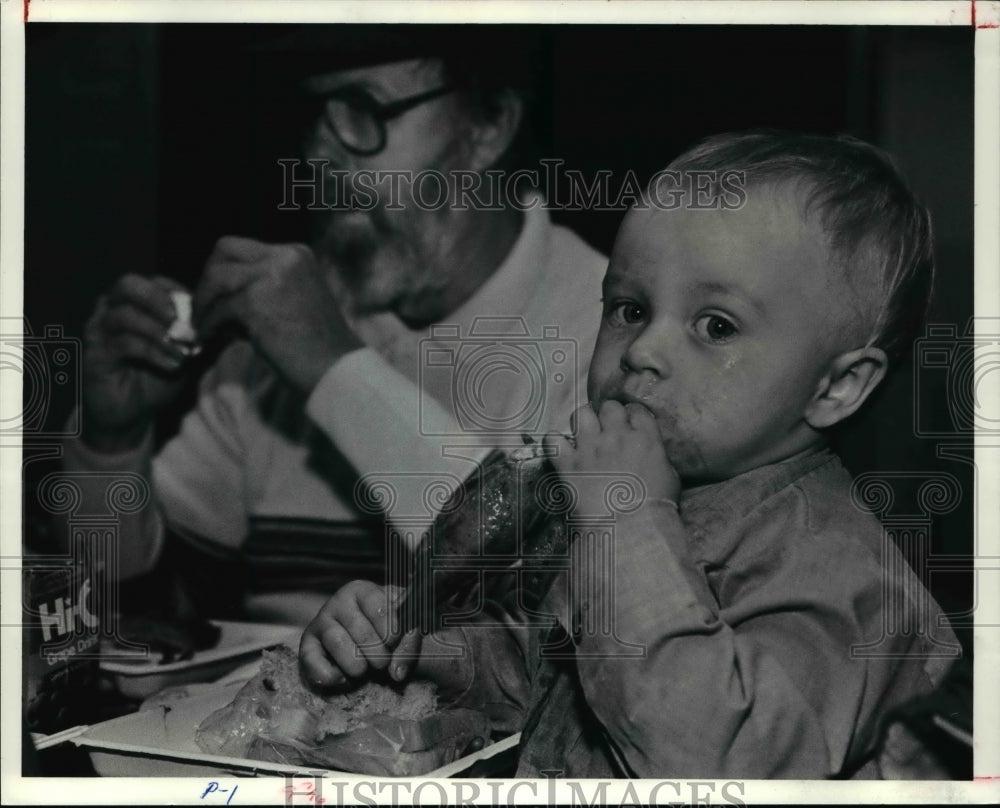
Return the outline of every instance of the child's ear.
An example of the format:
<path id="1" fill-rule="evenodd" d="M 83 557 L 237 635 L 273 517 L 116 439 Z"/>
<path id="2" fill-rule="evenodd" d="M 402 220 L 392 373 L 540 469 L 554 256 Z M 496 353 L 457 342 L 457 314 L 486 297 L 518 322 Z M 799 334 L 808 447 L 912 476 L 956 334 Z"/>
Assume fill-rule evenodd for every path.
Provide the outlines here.
<path id="1" fill-rule="evenodd" d="M 829 371 L 821 380 L 814 396 L 805 411 L 805 419 L 814 429 L 828 428 L 845 419 L 857 411 L 885 376 L 888 365 L 888 358 L 882 349 L 872 346 L 867 346 L 837 356 L 831 363 Z"/>
<path id="2" fill-rule="evenodd" d="M 477 116 L 472 125 L 472 134 L 471 153 L 473 168 L 480 171 L 490 168 L 500 159 L 513 142 L 520 128 L 524 110 L 523 100 L 517 93 L 508 88 L 496 100 L 496 105 L 489 116 Z"/>

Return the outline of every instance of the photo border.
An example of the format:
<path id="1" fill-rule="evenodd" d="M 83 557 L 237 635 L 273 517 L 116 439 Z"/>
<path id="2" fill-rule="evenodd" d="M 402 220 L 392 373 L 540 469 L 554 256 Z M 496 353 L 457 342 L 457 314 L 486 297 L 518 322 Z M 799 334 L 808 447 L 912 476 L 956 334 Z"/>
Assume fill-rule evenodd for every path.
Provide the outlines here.
<path id="1" fill-rule="evenodd" d="M 58 0 L 4 0 L 0 6 L 0 55 L 3 79 L 0 85 L 2 222 L 0 228 L 0 316 L 22 316 L 24 249 L 24 22 L 196 22 L 476 22 L 738 24 L 808 25 L 833 24 L 975 26 L 975 153 L 974 157 L 975 317 L 997 317 L 1000 304 L 1000 37 L 1000 2 L 755 2 L 645 2 L 641 0 L 610 2 L 335 2 L 188 0 L 113 2 Z M 997 730 L 1000 659 L 999 620 L 990 620 L 994 627 L 975 629 L 975 781 L 914 782 L 746 781 L 740 798 L 747 803 L 813 804 L 833 802 L 914 803 L 986 803 L 1000 799 L 1000 735 Z M 157 779 L 155 786 L 135 778 L 20 778 L 21 665 L 9 663 L 2 666 L 2 778 L 5 801 L 11 804 L 91 804 L 100 802 L 138 805 L 178 803 L 223 804 L 199 797 L 208 782 L 203 778 Z M 6 660 L 20 659 L 21 633 L 17 616 L 21 609 L 19 556 L 21 539 L 21 455 L 14 443 L 0 443 L 0 553 L 4 587 L 0 587 L 2 646 Z M 976 571 L 978 615 L 1000 615 L 1000 586 L 996 586 L 1000 536 L 1000 439 L 975 435 L 978 525 Z M 511 804 L 555 798 L 567 802 L 573 794 L 564 782 L 539 781 L 507 781 L 521 786 L 501 793 Z M 281 803 L 282 778 L 231 778 L 240 788 L 240 802 Z M 609 800 L 647 796 L 657 781 L 617 781 L 604 792 Z M 21 390 L 6 386 L 0 396 L 20 399 Z M 441 780 L 451 796 L 462 780 Z M 660 798 L 680 798 L 661 788 Z M 378 782 L 371 777 L 358 777 L 357 782 Z M 432 790 L 424 799 L 441 798 Z M 495 797 L 485 793 L 482 804 Z"/>

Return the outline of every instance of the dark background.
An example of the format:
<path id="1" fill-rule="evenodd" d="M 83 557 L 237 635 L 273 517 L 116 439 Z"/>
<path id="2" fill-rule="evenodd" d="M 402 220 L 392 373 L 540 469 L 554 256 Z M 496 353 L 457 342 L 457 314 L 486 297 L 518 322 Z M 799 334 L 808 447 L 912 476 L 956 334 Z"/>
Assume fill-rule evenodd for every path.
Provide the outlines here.
<path id="1" fill-rule="evenodd" d="M 258 68 L 249 47 L 262 32 L 261 25 L 28 24 L 26 31 L 26 229 L 25 316 L 37 336 L 46 325 L 61 325 L 67 337 L 78 337 L 98 294 L 125 272 L 163 273 L 194 283 L 215 239 L 229 232 L 276 240 L 303 238 L 303 224 L 296 214 L 276 211 L 283 185 L 275 158 L 294 156 L 297 137 L 261 98 Z M 952 324 L 960 336 L 972 312 L 973 30 L 964 28 L 806 27 L 552 26 L 545 29 L 534 123 L 541 156 L 560 158 L 589 177 L 602 168 L 619 178 L 630 168 L 642 180 L 705 134 L 761 126 L 856 134 L 889 150 L 931 210 L 936 230 L 939 279 L 931 322 Z M 962 560 L 973 552 L 973 482 L 971 462 L 937 458 L 938 445 L 954 441 L 914 434 L 914 401 L 943 433 L 949 430 L 953 380 L 943 371 L 914 373 L 912 360 L 896 374 L 874 402 L 841 436 L 841 451 L 851 471 L 905 472 L 892 482 L 898 493 L 894 514 L 916 510 L 914 492 L 926 473 L 945 472 L 956 476 L 963 489 L 959 507 L 933 520 L 932 552 L 957 569 L 930 575 L 930 587 L 947 611 L 971 608 L 971 565 Z M 553 215 L 607 253 L 622 213 L 578 210 Z M 51 389 L 45 421 L 61 425 L 73 405 L 72 385 Z M 32 486 L 52 462 L 30 462 L 31 448 L 26 450 L 26 502 L 29 514 L 34 507 Z M 957 625 L 961 640 L 969 646 L 971 630 Z"/>

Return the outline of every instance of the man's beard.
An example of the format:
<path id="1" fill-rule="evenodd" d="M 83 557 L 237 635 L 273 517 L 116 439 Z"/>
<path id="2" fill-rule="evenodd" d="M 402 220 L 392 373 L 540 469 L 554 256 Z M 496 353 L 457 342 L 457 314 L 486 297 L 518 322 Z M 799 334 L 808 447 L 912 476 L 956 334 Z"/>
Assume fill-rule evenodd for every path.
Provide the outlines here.
<path id="1" fill-rule="evenodd" d="M 435 231 L 430 221 L 415 221 L 401 211 L 399 220 L 386 214 L 383 210 L 376 208 L 362 213 L 333 213 L 322 222 L 318 239 L 314 243 L 314 248 L 331 272 L 331 284 L 340 297 L 344 308 L 356 315 L 370 315 L 391 310 L 407 322 L 413 307 L 429 297 L 433 299 L 443 293 L 447 285 L 447 278 L 435 277 L 436 257 L 433 249 L 428 250 L 428 240 L 433 244 L 434 238 L 428 231 Z"/>
<path id="2" fill-rule="evenodd" d="M 372 272 L 379 249 L 391 236 L 384 226 L 380 227 L 376 216 L 338 213 L 327 213 L 313 219 L 313 242 L 315 251 L 334 276 L 331 280 L 335 287 L 350 297 L 349 306 L 358 313 L 365 313 L 383 308 L 368 289 L 373 279 Z"/>
<path id="3" fill-rule="evenodd" d="M 448 274 L 440 272 L 440 259 L 446 222 L 442 218 L 433 216 L 414 217 L 411 210 L 388 213 L 379 207 L 363 212 L 330 212 L 318 224 L 318 234 L 313 243 L 318 256 L 329 268 L 331 285 L 345 310 L 360 316 L 391 311 L 408 324 L 433 316 L 449 284 Z"/>

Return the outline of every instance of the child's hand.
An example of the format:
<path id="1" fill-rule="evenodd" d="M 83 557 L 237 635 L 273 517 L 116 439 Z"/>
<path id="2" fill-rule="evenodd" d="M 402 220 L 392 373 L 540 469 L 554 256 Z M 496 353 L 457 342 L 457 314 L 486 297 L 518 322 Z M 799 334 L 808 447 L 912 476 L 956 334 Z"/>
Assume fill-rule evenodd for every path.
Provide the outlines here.
<path id="1" fill-rule="evenodd" d="M 389 668 L 390 677 L 400 682 L 409 675 L 419 654 L 422 636 L 415 630 L 400 636 L 395 612 L 404 589 L 394 586 L 380 586 L 370 581 L 356 580 L 342 587 L 325 604 L 304 631 L 300 644 L 300 665 L 307 681 L 322 688 L 344 684 L 351 678 L 361 678 L 371 670 Z"/>
<path id="2" fill-rule="evenodd" d="M 676 504 L 680 491 L 680 480 L 667 458 L 655 419 L 650 411 L 638 404 L 623 404 L 610 400 L 603 403 L 597 415 L 588 405 L 575 412 L 576 426 L 575 444 L 564 436 L 553 433 L 546 436 L 545 446 L 559 450 L 552 462 L 564 479 L 576 489 L 575 517 L 606 516 L 605 491 L 615 475 L 634 474 L 645 484 L 645 502 L 654 502 L 668 500 Z"/>

